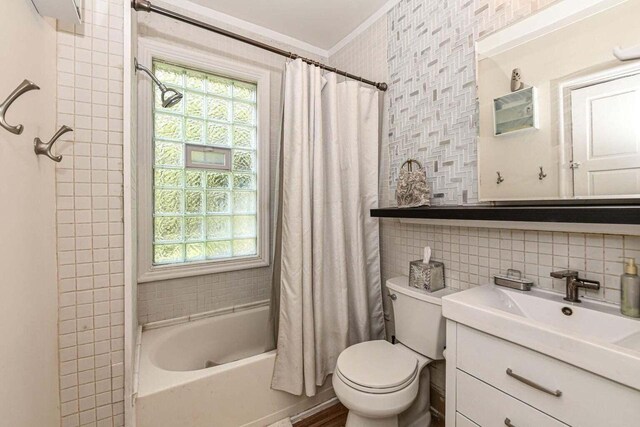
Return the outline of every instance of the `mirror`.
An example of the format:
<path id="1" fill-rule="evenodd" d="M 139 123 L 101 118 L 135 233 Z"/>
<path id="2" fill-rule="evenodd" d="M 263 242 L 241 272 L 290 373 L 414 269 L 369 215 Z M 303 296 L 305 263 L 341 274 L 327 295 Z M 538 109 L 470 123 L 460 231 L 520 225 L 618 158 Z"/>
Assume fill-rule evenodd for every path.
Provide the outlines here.
<path id="1" fill-rule="evenodd" d="M 640 198 L 640 30 L 640 0 L 562 0 L 530 17 L 479 40 L 476 46 L 479 114 L 478 163 L 480 200 L 497 201 Z"/>

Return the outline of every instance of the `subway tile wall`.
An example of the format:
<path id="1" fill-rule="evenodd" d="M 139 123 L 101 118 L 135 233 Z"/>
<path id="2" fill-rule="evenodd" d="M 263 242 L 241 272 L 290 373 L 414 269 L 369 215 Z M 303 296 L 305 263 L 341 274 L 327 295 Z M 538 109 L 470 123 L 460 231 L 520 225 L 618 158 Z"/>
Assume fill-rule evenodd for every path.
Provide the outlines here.
<path id="1" fill-rule="evenodd" d="M 58 255 L 60 396 L 62 426 L 124 426 L 124 349 L 123 208 L 123 132 L 123 26 L 124 0 L 84 0 L 84 23 L 76 26 L 59 25 L 57 36 L 57 58 L 58 126 L 67 125 L 75 130 L 56 146 L 64 158 L 56 168 Z"/>

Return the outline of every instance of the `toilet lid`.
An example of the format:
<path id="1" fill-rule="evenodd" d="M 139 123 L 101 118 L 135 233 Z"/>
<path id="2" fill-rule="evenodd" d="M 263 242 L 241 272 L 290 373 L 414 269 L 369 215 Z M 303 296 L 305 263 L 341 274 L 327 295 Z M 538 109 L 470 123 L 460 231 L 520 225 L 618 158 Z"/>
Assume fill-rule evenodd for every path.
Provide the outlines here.
<path id="1" fill-rule="evenodd" d="M 387 341 L 380 340 L 360 343 L 352 346 L 343 351 L 337 359 L 337 373 L 349 383 L 359 389 L 379 390 L 379 392 L 391 392 L 403 388 L 416 377 L 418 369 L 418 360 L 407 351 L 403 351 Z"/>

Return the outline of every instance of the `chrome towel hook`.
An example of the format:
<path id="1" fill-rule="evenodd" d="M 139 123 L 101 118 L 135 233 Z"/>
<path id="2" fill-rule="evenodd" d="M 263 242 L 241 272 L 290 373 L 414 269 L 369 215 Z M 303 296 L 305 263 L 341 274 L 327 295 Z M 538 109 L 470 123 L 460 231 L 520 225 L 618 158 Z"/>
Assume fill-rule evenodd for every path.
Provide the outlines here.
<path id="1" fill-rule="evenodd" d="M 10 125 L 6 122 L 5 115 L 7 111 L 14 101 L 22 95 L 27 92 L 33 90 L 38 90 L 41 88 L 34 83 L 26 79 L 7 97 L 7 98 L 0 106 L 0 126 L 1 126 L 8 131 L 14 134 L 19 135 L 23 132 L 24 128 L 22 124 L 14 126 Z"/>
<path id="2" fill-rule="evenodd" d="M 540 171 L 538 175 L 539 180 L 542 180 L 548 176 L 546 175 L 548 174 L 544 173 L 543 166 L 540 166 L 539 169 Z"/>
<path id="3" fill-rule="evenodd" d="M 37 136 L 34 140 L 34 150 L 37 155 L 45 155 L 52 160 L 59 163 L 62 159 L 62 155 L 53 155 L 51 151 L 53 145 L 60 137 L 66 133 L 74 131 L 73 129 L 65 125 L 64 125 L 56 132 L 48 143 L 42 142 Z"/>

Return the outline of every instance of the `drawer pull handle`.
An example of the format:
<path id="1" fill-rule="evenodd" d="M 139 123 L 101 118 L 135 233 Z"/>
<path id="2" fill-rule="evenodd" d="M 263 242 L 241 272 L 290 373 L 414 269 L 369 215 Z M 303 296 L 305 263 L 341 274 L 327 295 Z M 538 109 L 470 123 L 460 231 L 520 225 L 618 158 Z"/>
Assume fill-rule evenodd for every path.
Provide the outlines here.
<path id="1" fill-rule="evenodd" d="M 510 419 L 509 418 L 505 418 L 504 423 L 507 427 L 517 427 L 513 424 L 512 424 Z"/>
<path id="2" fill-rule="evenodd" d="M 519 375 L 514 373 L 510 367 L 506 371 L 507 375 L 531 387 L 548 394 L 559 397 L 563 394 L 559 389 L 554 391 L 544 387 L 534 382 Z"/>

